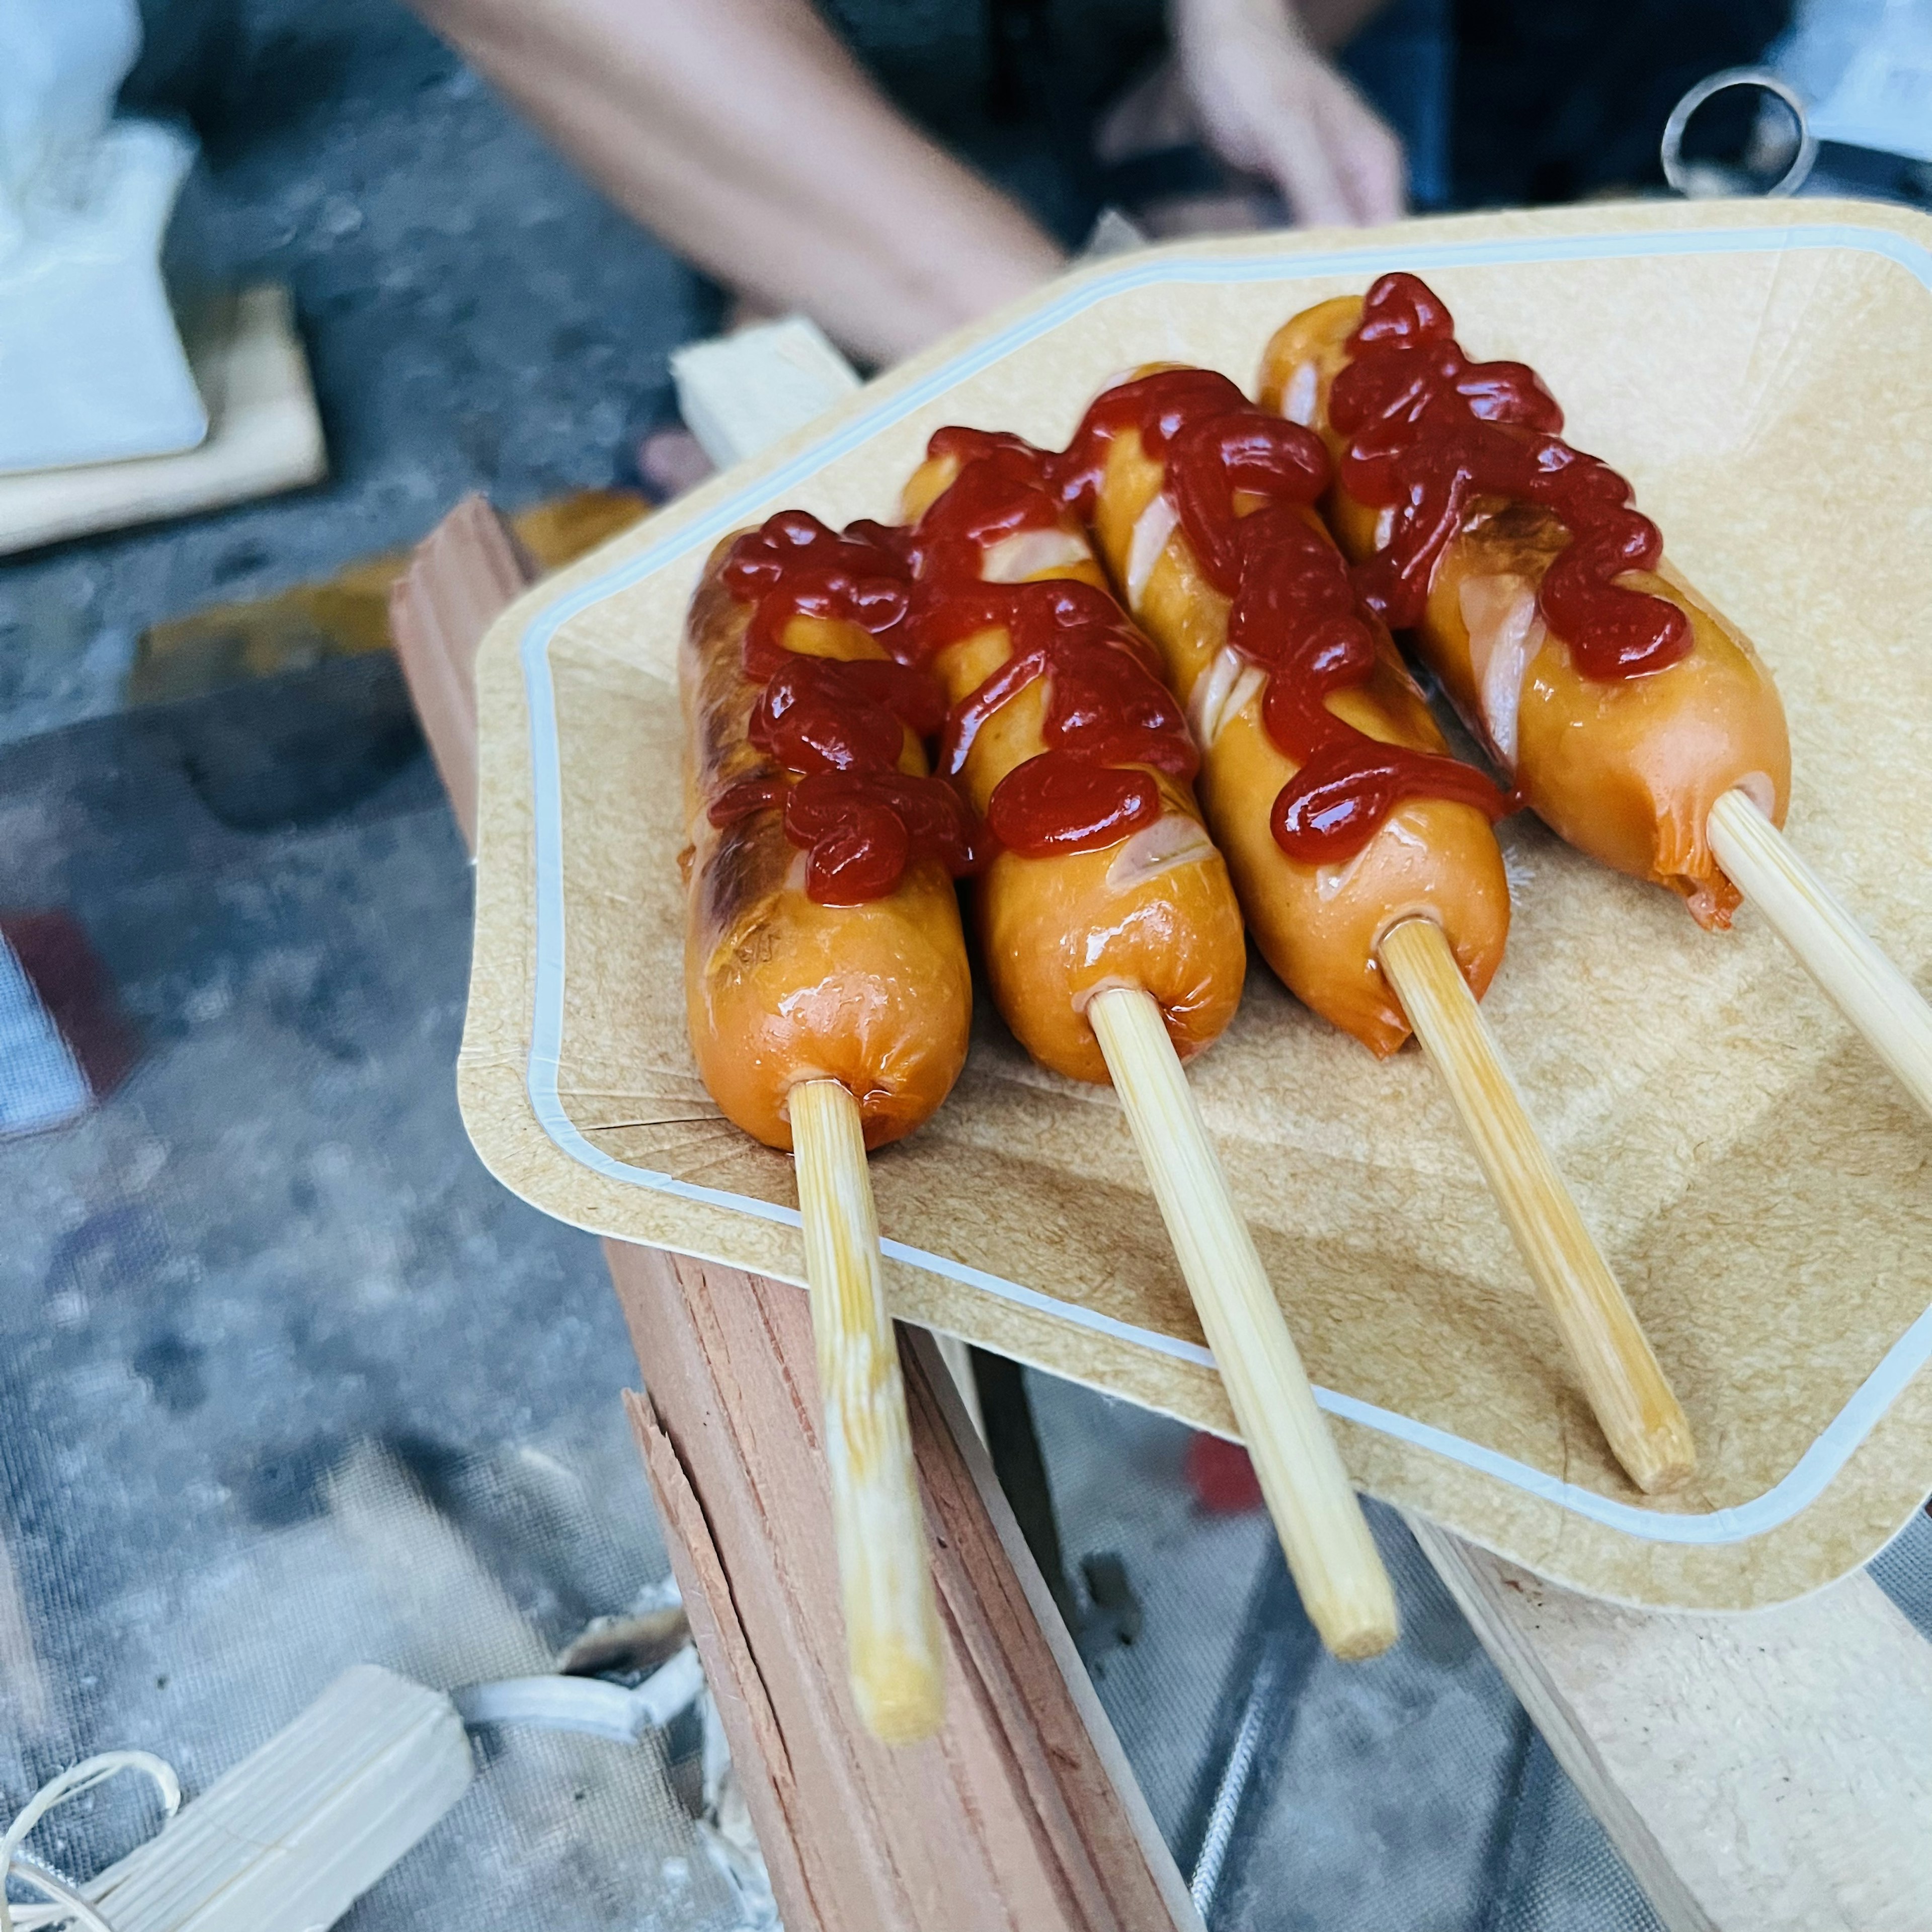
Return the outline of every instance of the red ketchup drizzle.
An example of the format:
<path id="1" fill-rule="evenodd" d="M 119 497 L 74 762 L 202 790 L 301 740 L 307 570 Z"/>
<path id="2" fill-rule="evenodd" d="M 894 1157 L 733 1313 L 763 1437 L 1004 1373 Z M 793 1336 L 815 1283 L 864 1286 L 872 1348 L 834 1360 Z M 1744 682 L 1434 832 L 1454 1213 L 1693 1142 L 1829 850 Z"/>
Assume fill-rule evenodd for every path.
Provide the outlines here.
<path id="1" fill-rule="evenodd" d="M 1160 789 L 1148 768 L 1191 781 L 1199 761 L 1184 716 L 1160 677 L 1157 657 L 1106 592 L 1076 579 L 1004 585 L 981 578 L 984 550 L 1012 535 L 1066 527 L 1049 455 L 1011 436 L 951 428 L 934 436 L 928 454 L 958 459 L 960 470 L 906 540 L 916 584 L 910 626 L 924 660 L 985 628 L 1004 626 L 1012 646 L 1009 659 L 950 710 L 940 741 L 940 769 L 956 777 L 986 720 L 1038 678 L 1048 680 L 1043 751 L 1006 772 L 988 798 L 986 824 L 1001 845 L 1029 857 L 1102 850 L 1160 817 Z"/>
<path id="2" fill-rule="evenodd" d="M 1340 465 L 1342 485 L 1363 504 L 1396 512 L 1390 541 L 1356 573 L 1363 600 L 1394 628 L 1413 627 L 1421 619 L 1436 563 L 1476 496 L 1500 496 L 1543 506 L 1563 522 L 1571 537 L 1544 576 L 1538 595 L 1540 614 L 1586 676 L 1603 682 L 1663 670 L 1687 655 L 1693 640 L 1684 613 L 1664 599 L 1617 584 L 1622 572 L 1654 568 L 1663 547 L 1656 526 L 1630 506 L 1630 485 L 1610 467 L 1562 440 L 1562 412 L 1529 368 L 1514 362 L 1470 363 L 1455 340 L 1450 311 L 1418 278 L 1400 272 L 1379 278 L 1366 296 L 1362 321 L 1347 344 L 1352 359 L 1334 381 L 1328 407 L 1333 427 L 1349 440 Z"/>
<path id="3" fill-rule="evenodd" d="M 1342 862 L 1360 851 L 1401 799 L 1430 796 L 1473 805 L 1494 820 L 1508 808 L 1502 794 L 1478 771 L 1454 758 L 1372 740 L 1328 710 L 1326 696 L 1363 685 L 1376 664 L 1376 636 L 1361 613 L 1344 559 L 1299 512 L 1318 499 L 1330 478 L 1326 449 L 1313 432 L 1260 410 L 1223 376 L 1192 368 L 1161 372 L 1117 386 L 1095 400 L 1058 468 L 1062 496 L 1090 518 L 1112 437 L 1136 428 L 1149 456 L 1166 462 L 1165 487 L 1204 575 L 1232 601 L 1227 626 L 1229 645 L 1268 674 L 1262 717 L 1272 742 L 1300 767 L 1274 800 L 1269 824 L 1276 842 L 1289 857 L 1310 866 Z M 1262 499 L 1260 507 L 1238 514 L 1237 494 Z"/>
<path id="4" fill-rule="evenodd" d="M 915 854 L 933 855 L 956 878 L 980 862 L 972 816 L 956 792 L 941 779 L 907 775 L 898 770 L 904 729 L 926 738 L 940 728 L 946 707 L 936 679 L 903 658 L 910 575 L 891 532 L 863 522 L 836 534 L 808 514 L 787 511 L 738 540 L 727 559 L 722 579 L 734 599 L 757 604 L 742 644 L 745 674 L 762 687 L 749 720 L 748 739 L 790 777 L 751 778 L 727 788 L 709 807 L 710 821 L 720 829 L 760 810 L 781 808 L 788 841 L 808 854 L 806 891 L 819 904 L 850 906 L 890 895 Z M 855 623 L 893 655 L 881 659 L 842 660 L 793 652 L 783 643 L 786 626 L 797 616 Z"/>

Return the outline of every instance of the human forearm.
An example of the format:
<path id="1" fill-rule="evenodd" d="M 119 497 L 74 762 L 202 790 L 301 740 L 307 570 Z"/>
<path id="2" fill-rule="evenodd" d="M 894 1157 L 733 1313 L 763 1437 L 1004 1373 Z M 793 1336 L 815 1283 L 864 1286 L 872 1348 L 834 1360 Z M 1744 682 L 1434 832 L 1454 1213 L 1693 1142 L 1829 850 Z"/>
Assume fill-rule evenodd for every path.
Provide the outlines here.
<path id="1" fill-rule="evenodd" d="M 894 359 L 1048 276 L 1059 265 L 1059 250 L 1023 212 L 916 132 L 885 101 L 803 0 L 412 0 L 424 18 L 456 46 L 622 207 L 707 271 L 766 306 L 805 309 L 849 348 L 874 359 Z"/>

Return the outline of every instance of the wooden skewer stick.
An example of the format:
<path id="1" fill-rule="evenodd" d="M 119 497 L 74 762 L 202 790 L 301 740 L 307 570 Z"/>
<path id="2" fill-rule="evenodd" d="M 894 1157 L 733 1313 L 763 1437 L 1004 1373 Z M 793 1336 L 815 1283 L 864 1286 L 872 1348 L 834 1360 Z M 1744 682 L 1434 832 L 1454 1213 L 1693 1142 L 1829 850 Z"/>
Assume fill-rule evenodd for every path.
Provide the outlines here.
<path id="1" fill-rule="evenodd" d="M 1707 830 L 1713 851 L 1728 878 L 1756 908 L 1822 990 L 1858 1030 L 1922 1108 L 1932 1114 L 1932 1008 L 1748 796 L 1737 789 L 1720 797 L 1710 814 Z"/>
<path id="2" fill-rule="evenodd" d="M 1658 1493 L 1681 1485 L 1694 1468 L 1695 1448 L 1688 1424 L 1634 1313 L 1588 1229 L 1526 1110 L 1443 931 L 1432 920 L 1417 916 L 1395 926 L 1378 946 L 1379 962 L 1420 1042 L 1440 1074 L 1534 1282 L 1554 1316 L 1591 1406 L 1617 1459 L 1640 1490 Z"/>
<path id="3" fill-rule="evenodd" d="M 1367 1658 L 1388 1648 L 1399 1633 L 1394 1592 L 1281 1310 L 1226 1180 L 1155 1000 L 1143 991 L 1112 988 L 1095 995 L 1087 1009 L 1245 1440 L 1306 1612 L 1331 1652 L 1343 1659 Z"/>
<path id="4" fill-rule="evenodd" d="M 931 1736 L 940 1725 L 944 1701 L 940 1638 L 898 1357 L 883 1288 L 878 1228 L 858 1102 L 839 1082 L 816 1078 L 793 1088 L 789 1096 L 851 1684 L 861 1720 L 884 1743 L 910 1744 Z"/>

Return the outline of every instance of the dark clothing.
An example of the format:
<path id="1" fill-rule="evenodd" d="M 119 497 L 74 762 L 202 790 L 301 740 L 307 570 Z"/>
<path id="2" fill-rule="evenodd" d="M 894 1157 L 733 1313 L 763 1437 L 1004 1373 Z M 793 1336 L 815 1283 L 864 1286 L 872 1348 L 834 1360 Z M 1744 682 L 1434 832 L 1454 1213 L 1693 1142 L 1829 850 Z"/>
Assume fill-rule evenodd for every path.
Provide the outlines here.
<path id="1" fill-rule="evenodd" d="M 1665 123 L 1673 106 L 1694 83 L 1720 69 L 1757 63 L 1787 22 L 1789 0 L 1457 0 L 1455 20 L 1457 55 L 1452 152 L 1456 204 L 1478 207 L 1560 202 L 1622 191 L 1664 189 L 1658 151 Z M 1741 146 L 1754 108 L 1750 96 L 1737 92 L 1715 101 L 1699 116 L 1700 132 L 1726 146 Z"/>
<path id="2" fill-rule="evenodd" d="M 1341 53 L 1339 64 L 1401 137 L 1409 161 L 1411 203 L 1420 211 L 1566 201 L 1613 192 L 1664 189 L 1658 148 L 1669 111 L 1689 86 L 1719 68 L 1756 62 L 1786 23 L 1790 0 L 1391 0 Z M 1105 203 L 1225 186 L 1226 170 L 1202 150 L 1171 152 L 1108 173 L 1090 155 L 1090 127 L 1109 100 L 1166 50 L 1163 0 L 820 0 L 828 18 L 893 97 L 935 136 L 1020 200 L 1067 245 L 1077 245 Z M 1753 108 L 1746 96 L 1717 101 L 1700 120 L 1702 134 L 1740 145 Z"/>

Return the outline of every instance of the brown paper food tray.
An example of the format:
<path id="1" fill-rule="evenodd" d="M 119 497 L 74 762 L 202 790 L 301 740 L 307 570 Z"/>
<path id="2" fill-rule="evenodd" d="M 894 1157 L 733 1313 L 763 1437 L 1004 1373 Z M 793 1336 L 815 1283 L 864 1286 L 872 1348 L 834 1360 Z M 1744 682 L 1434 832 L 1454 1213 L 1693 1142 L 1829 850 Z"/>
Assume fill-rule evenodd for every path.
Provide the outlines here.
<path id="1" fill-rule="evenodd" d="M 1090 268 L 872 384 L 803 434 L 728 474 L 527 594 L 494 626 L 479 661 L 482 766 L 476 963 L 460 1076 L 464 1114 L 480 1154 L 505 1184 L 562 1220 L 796 1281 L 802 1274 L 792 1166 L 724 1122 L 698 1081 L 682 1020 L 676 645 L 686 602 L 712 542 L 783 506 L 886 518 L 932 430 L 956 419 L 1061 444 L 1103 382 L 1153 357 L 1202 362 L 1251 386 L 1268 334 L 1292 312 L 1401 266 L 1424 273 L 1450 303 L 1471 352 L 1532 362 L 1565 406 L 1573 439 L 1630 475 L 1678 565 L 1754 637 L 1780 682 L 1795 742 L 1790 836 L 1915 980 L 1932 970 L 1932 221 L 1872 205 L 1825 202 L 1592 207 L 1166 248 Z M 1675 898 L 1598 868 L 1525 817 L 1503 830 L 1516 904 L 1508 955 L 1485 1006 L 1528 1099 L 1685 1405 L 1701 1453 L 1694 1486 L 1663 1504 L 1640 1498 L 1612 1462 L 1432 1072 L 1413 1046 L 1384 1064 L 1299 1007 L 1256 961 L 1238 1021 L 1190 1076 L 1358 1482 L 1573 1588 L 1654 1606 L 1750 1607 L 1800 1595 L 1868 1559 L 1932 1487 L 1932 1130 L 1748 908 L 1727 938 L 1701 933 Z M 968 1070 L 934 1121 L 872 1162 L 896 1312 L 1226 1434 L 1232 1421 L 1114 1098 L 1031 1066 L 981 998 Z"/>

